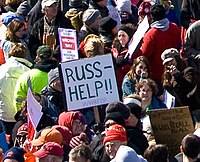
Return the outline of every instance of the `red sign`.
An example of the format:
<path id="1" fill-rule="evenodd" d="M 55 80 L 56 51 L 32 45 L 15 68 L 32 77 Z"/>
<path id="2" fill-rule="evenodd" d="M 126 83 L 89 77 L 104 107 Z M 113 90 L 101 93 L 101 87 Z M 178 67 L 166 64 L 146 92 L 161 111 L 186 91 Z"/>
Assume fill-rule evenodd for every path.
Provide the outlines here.
<path id="1" fill-rule="evenodd" d="M 62 48 L 64 49 L 71 50 L 75 50 L 75 41 L 73 37 L 61 36 Z"/>

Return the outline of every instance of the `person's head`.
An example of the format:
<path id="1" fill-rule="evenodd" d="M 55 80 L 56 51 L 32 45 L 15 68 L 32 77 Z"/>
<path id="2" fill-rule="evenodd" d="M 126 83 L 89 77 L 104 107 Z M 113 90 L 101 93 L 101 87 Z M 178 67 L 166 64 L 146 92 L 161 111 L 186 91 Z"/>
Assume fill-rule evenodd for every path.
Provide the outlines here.
<path id="1" fill-rule="evenodd" d="M 97 36 L 93 34 L 89 34 L 84 40 L 84 48 L 83 46 L 84 53 L 87 58 L 97 56 L 95 55 L 100 55 L 104 54 L 104 45 L 102 41 L 99 36 Z"/>
<path id="2" fill-rule="evenodd" d="M 131 6 L 132 5 L 130 0 L 121 0 L 116 2 L 117 6 L 116 7 L 119 13 L 120 12 L 125 12 L 131 14 L 132 13 Z"/>
<path id="3" fill-rule="evenodd" d="M 112 125 L 117 124 L 121 125 L 121 126 L 125 127 L 125 121 L 121 113 L 117 112 L 114 112 L 107 114 L 104 121 L 104 126 L 106 131 L 109 130 Z"/>
<path id="4" fill-rule="evenodd" d="M 56 17 L 58 10 L 58 1 L 56 0 L 42 0 L 42 5 L 41 3 L 42 9 L 42 11 L 48 19 L 50 21 Z"/>
<path id="5" fill-rule="evenodd" d="M 83 4 L 82 0 L 69 0 L 69 8 L 82 9 L 83 8 Z"/>
<path id="6" fill-rule="evenodd" d="M 102 8 L 107 6 L 107 1 L 109 0 L 92 0 L 94 3 L 101 7 L 102 7 Z"/>
<path id="7" fill-rule="evenodd" d="M 38 147 L 42 146 L 43 145 L 48 142 L 55 142 L 61 145 L 63 141 L 63 138 L 61 133 L 57 130 L 50 128 L 44 128 L 46 129 L 42 130 L 40 136 L 36 139 L 35 139 L 32 141 L 31 142 L 33 146 Z"/>
<path id="8" fill-rule="evenodd" d="M 56 69 L 51 69 L 48 74 L 48 83 L 50 87 L 57 91 L 62 92 L 61 82 L 60 81 L 59 72 L 58 68 L 54 68 Z"/>
<path id="9" fill-rule="evenodd" d="M 75 135 L 79 135 L 82 131 L 82 126 L 81 128 L 82 123 L 80 122 L 80 118 L 79 113 L 75 111 L 76 112 L 70 111 L 72 112 L 63 112 L 59 115 L 58 120 L 58 124 L 62 126 L 66 126 L 72 133 L 75 137 Z"/>
<path id="10" fill-rule="evenodd" d="M 100 27 L 99 29 L 100 33 L 110 33 L 108 34 L 112 33 L 114 36 L 117 32 L 117 21 L 116 21 L 109 16 L 105 17 L 100 20 Z"/>
<path id="11" fill-rule="evenodd" d="M 161 4 L 156 4 L 152 6 L 151 6 L 150 10 L 150 14 L 153 22 L 161 20 L 165 18 L 166 18 L 166 11 L 163 5 Z"/>
<path id="12" fill-rule="evenodd" d="M 140 56 L 135 59 L 131 68 L 127 74 L 127 75 L 132 82 L 133 82 L 137 79 L 142 78 L 140 77 L 144 78 L 148 78 L 150 74 L 150 68 L 149 63 L 146 57 L 144 56 Z"/>
<path id="13" fill-rule="evenodd" d="M 24 162 L 24 150 L 22 148 L 18 147 L 13 147 L 9 149 L 4 155 L 3 162 Z"/>
<path id="14" fill-rule="evenodd" d="M 86 9 L 88 10 L 84 11 L 82 21 L 83 19 L 83 24 L 88 27 L 96 31 L 100 30 L 99 29 L 101 17 L 99 10 L 95 9 Z"/>
<path id="15" fill-rule="evenodd" d="M 36 62 L 39 62 L 41 60 L 51 60 L 52 58 L 53 53 L 51 47 L 47 45 L 41 45 L 43 46 L 39 46 L 36 52 L 37 54 L 36 58 Z"/>
<path id="16" fill-rule="evenodd" d="M 23 147 L 23 145 L 26 139 L 27 139 L 28 131 L 28 125 L 29 124 L 25 123 L 21 125 L 18 129 L 16 137 L 16 141 L 20 147 Z"/>
<path id="17" fill-rule="evenodd" d="M 144 79 L 137 84 L 136 85 L 135 90 L 136 88 L 136 93 L 142 98 L 142 102 L 144 102 L 151 101 L 152 97 L 157 95 L 158 89 L 156 84 L 155 81 L 154 81 L 151 79 Z"/>
<path id="18" fill-rule="evenodd" d="M 172 65 L 177 66 L 177 63 L 175 58 L 176 56 L 180 56 L 180 52 L 176 49 L 174 48 L 168 48 L 170 49 L 167 49 L 161 54 L 161 58 L 163 62 L 164 67 L 165 66 L 169 66 Z"/>
<path id="19" fill-rule="evenodd" d="M 118 38 L 119 41 L 122 46 L 123 47 L 127 46 L 131 39 L 135 31 L 135 29 L 130 25 L 132 24 L 125 24 L 121 25 L 119 29 L 117 34 Z"/>
<path id="20" fill-rule="evenodd" d="M 140 24 L 143 20 L 145 16 L 147 16 L 149 21 L 150 22 L 151 22 L 151 18 L 150 13 L 151 3 L 149 2 L 142 2 L 139 7 L 138 10 L 138 17 L 139 15 L 138 19 Z"/>
<path id="21" fill-rule="evenodd" d="M 83 144 L 81 144 L 77 146 L 70 151 L 69 156 L 69 162 L 90 162 L 92 159 L 92 153 L 90 149 L 87 145 Z"/>
<path id="22" fill-rule="evenodd" d="M 109 159 L 113 159 L 116 155 L 117 151 L 121 145 L 125 145 L 127 144 L 127 140 L 126 131 L 124 127 L 120 125 L 116 124 L 112 126 L 105 132 L 105 138 L 104 136 L 103 143 L 105 148 L 106 154 L 111 158 Z"/>
<path id="23" fill-rule="evenodd" d="M 169 158 L 168 150 L 167 146 L 160 144 L 156 144 L 158 145 L 151 145 L 145 150 L 144 154 L 144 158 L 149 162 L 167 162 L 169 161 L 168 157 Z"/>
<path id="24" fill-rule="evenodd" d="M 37 151 L 32 154 L 36 157 L 36 161 L 39 162 L 62 162 L 64 152 L 62 147 L 58 144 L 54 142 L 48 142 L 46 143 Z"/>
<path id="25" fill-rule="evenodd" d="M 128 119 L 130 114 L 130 110 L 129 109 L 125 104 L 120 101 L 117 101 L 109 103 L 106 107 L 106 115 L 107 115 L 113 112 L 117 112 L 121 113 L 124 119 Z"/>
<path id="26" fill-rule="evenodd" d="M 184 154 L 186 156 L 189 158 L 194 159 L 196 159 L 198 155 L 200 152 L 200 138 L 192 133 L 191 134 L 187 134 L 182 140 L 181 144 L 180 149 Z"/>
<path id="27" fill-rule="evenodd" d="M 7 26 L 6 34 L 6 38 L 11 41 L 17 43 L 21 42 L 20 41 L 19 39 L 23 38 L 23 37 L 26 33 L 26 29 L 23 22 L 18 19 L 13 19 Z"/>
<path id="28" fill-rule="evenodd" d="M 129 125 L 133 126 L 134 128 L 137 125 L 139 120 L 140 120 L 142 111 L 141 104 L 142 99 L 141 98 L 140 96 L 135 94 L 131 94 L 131 95 L 125 97 L 123 103 L 125 104 L 129 107 L 130 111 L 130 115 L 127 121 L 128 121 Z"/>
<path id="29" fill-rule="evenodd" d="M 8 55 L 9 55 L 9 57 L 13 56 L 14 57 L 25 58 L 26 56 L 26 46 L 21 43 L 15 43 L 12 47 Z"/>

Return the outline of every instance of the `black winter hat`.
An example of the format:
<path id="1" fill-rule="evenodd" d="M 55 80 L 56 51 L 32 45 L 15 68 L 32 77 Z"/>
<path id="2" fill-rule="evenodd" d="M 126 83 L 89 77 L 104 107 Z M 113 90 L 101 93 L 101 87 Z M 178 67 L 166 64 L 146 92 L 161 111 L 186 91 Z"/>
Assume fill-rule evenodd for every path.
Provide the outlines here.
<path id="1" fill-rule="evenodd" d="M 128 26 L 124 24 L 122 25 L 121 25 L 118 31 L 122 30 L 123 32 L 124 30 L 125 34 L 126 32 L 129 37 L 129 41 L 131 39 L 135 31 L 131 28 Z"/>
<path id="2" fill-rule="evenodd" d="M 125 121 L 121 113 L 117 112 L 113 112 L 108 114 L 107 114 L 105 119 L 104 122 L 105 125 L 106 121 L 111 120 L 113 120 L 118 124 L 124 127 L 125 127 Z"/>
<path id="3" fill-rule="evenodd" d="M 134 115 L 136 115 L 134 116 L 138 119 L 142 118 L 141 117 L 142 108 L 138 105 L 135 103 L 127 103 L 129 104 L 125 104 L 129 107 L 131 113 Z"/>
<path id="4" fill-rule="evenodd" d="M 109 16 L 102 18 L 100 22 L 100 27 L 99 31 L 102 32 L 111 32 L 117 25 L 117 21 L 116 21 Z"/>
<path id="5" fill-rule="evenodd" d="M 112 113 L 113 112 L 117 112 L 121 113 L 124 119 L 128 119 L 130 114 L 130 112 L 129 107 L 124 104 L 120 101 L 115 101 L 117 102 L 113 102 L 107 105 L 106 110 L 106 114 Z"/>
<path id="6" fill-rule="evenodd" d="M 150 10 L 150 14 L 151 14 L 154 20 L 154 21 L 158 21 L 162 19 L 166 18 L 166 10 L 163 5 L 159 4 L 154 4 L 156 5 L 151 6 Z"/>
<path id="7" fill-rule="evenodd" d="M 82 2 L 83 4 L 82 0 L 69 0 L 69 7 L 72 8 L 82 8 Z"/>

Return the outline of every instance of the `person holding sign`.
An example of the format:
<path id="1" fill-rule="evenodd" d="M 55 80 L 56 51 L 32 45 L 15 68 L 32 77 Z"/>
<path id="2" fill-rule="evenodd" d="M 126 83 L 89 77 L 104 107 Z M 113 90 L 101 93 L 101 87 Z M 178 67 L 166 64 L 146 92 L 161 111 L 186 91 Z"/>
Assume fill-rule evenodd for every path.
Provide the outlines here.
<path id="1" fill-rule="evenodd" d="M 161 58 L 163 60 L 163 64 L 165 67 L 163 81 L 163 85 L 166 90 L 172 95 L 175 97 L 175 105 L 176 107 L 181 106 L 189 106 L 189 108 L 191 112 L 200 108 L 200 100 L 199 87 L 194 69 L 192 67 L 188 67 L 186 63 L 183 59 L 180 58 L 180 53 L 177 49 L 173 48 L 168 48 L 170 49 L 167 49 L 162 53 Z"/>

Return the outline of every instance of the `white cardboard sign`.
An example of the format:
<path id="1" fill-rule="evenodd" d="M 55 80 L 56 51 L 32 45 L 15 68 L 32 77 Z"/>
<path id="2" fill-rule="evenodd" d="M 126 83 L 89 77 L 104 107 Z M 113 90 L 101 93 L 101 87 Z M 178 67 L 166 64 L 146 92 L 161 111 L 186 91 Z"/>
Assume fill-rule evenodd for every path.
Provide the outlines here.
<path id="1" fill-rule="evenodd" d="M 77 59 L 78 59 L 78 52 L 77 43 L 76 30 L 70 29 L 58 28 L 59 37 L 60 45 L 61 58 L 61 62 Z"/>
<path id="2" fill-rule="evenodd" d="M 119 100 L 117 85 L 114 68 L 113 62 L 111 54 L 106 54 L 108 55 L 103 55 L 90 58 L 83 59 L 66 62 L 61 62 L 61 67 L 64 84 L 66 100 L 68 110 L 76 110 L 105 104 Z"/>

